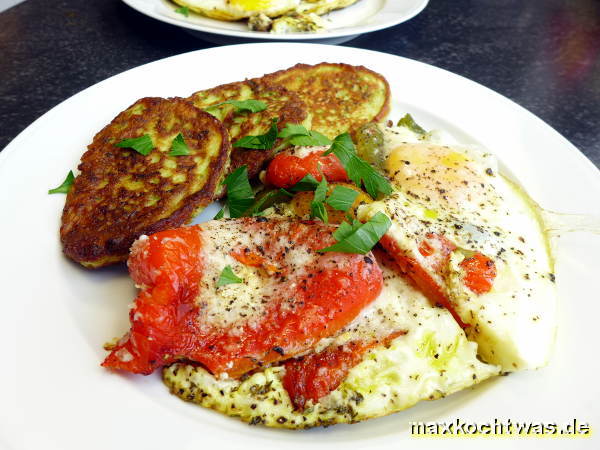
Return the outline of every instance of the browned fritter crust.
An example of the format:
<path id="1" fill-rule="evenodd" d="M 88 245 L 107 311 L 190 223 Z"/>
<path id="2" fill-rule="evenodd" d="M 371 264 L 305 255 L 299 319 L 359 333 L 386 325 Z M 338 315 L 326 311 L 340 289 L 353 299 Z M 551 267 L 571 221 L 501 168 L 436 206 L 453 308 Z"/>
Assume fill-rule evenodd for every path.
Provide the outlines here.
<path id="1" fill-rule="evenodd" d="M 96 268 L 126 259 L 132 242 L 142 234 L 150 234 L 189 222 L 197 211 L 211 202 L 227 169 L 231 147 L 227 131 L 218 120 L 183 99 L 142 98 L 118 115 L 114 120 L 97 134 L 82 157 L 78 174 L 66 199 L 60 232 L 64 253 L 70 258 L 87 267 Z M 146 157 L 135 150 L 114 146 L 124 139 L 140 137 L 149 134 L 155 146 Z M 185 156 L 168 156 L 173 140 L 180 132 L 190 150 L 190 154 Z"/>
<path id="2" fill-rule="evenodd" d="M 216 109 L 210 109 L 211 113 L 221 120 L 227 129 L 233 143 L 245 136 L 265 134 L 269 130 L 273 118 L 278 118 L 278 129 L 283 128 L 286 123 L 303 124 L 310 128 L 310 120 L 305 102 L 296 94 L 281 86 L 265 83 L 259 80 L 246 80 L 222 85 L 209 89 L 196 92 L 188 98 L 196 106 L 203 109 L 228 100 L 245 100 L 252 99 L 262 101 L 267 104 L 267 110 L 253 113 L 237 113 L 232 105 L 223 105 Z M 255 177 L 266 163 L 274 156 L 272 151 L 237 148 L 233 148 L 231 156 L 231 172 L 243 165 L 247 165 L 250 179 Z"/>
<path id="3" fill-rule="evenodd" d="M 388 82 L 382 75 L 363 66 L 356 66 L 340 63 L 330 63 L 324 62 L 316 65 L 298 64 L 290 68 L 265 75 L 257 80 L 278 84 L 298 94 L 308 107 L 308 111 L 312 116 L 312 129 L 332 138 L 344 132 L 354 132 L 365 123 L 382 121 L 389 114 L 391 94 Z"/>

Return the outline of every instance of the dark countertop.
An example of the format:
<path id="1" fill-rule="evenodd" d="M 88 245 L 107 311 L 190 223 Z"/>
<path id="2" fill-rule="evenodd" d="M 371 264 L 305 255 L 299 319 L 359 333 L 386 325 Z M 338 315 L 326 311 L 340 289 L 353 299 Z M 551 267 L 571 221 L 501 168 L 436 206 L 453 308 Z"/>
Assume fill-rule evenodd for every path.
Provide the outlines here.
<path id="1" fill-rule="evenodd" d="M 427 8 L 412 20 L 389 29 L 361 36 L 343 45 L 387 52 L 435 65 L 474 80 L 508 97 L 542 118 L 572 142 L 600 167 L 600 3 L 596 0 L 431 0 Z M 75 0 L 29 0 L 0 13 L 0 150 L 36 118 L 72 95 L 110 76 L 139 65 L 176 54 L 214 46 L 191 35 L 182 29 L 152 19 L 140 14 L 118 0 L 97 0 L 90 2 Z"/>

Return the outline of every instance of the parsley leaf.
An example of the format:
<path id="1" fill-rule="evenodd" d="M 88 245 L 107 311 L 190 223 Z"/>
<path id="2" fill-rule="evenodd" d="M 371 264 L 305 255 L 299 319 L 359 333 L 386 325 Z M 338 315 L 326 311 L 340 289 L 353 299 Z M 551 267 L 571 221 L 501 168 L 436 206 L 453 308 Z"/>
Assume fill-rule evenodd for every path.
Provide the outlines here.
<path id="1" fill-rule="evenodd" d="M 226 207 L 224 205 L 219 212 L 214 216 L 212 220 L 218 220 L 224 218 L 225 211 Z"/>
<path id="2" fill-rule="evenodd" d="M 357 156 L 355 148 L 351 138 L 347 132 L 335 138 L 330 148 L 323 155 L 327 155 L 333 152 L 338 158 L 344 167 L 349 178 L 360 188 L 364 185 L 365 189 L 371 197 L 377 198 L 379 194 L 388 195 L 392 192 L 392 188 L 388 180 L 380 174 L 368 163 Z"/>
<path id="3" fill-rule="evenodd" d="M 318 146 L 329 145 L 333 142 L 328 138 L 319 132 L 306 129 L 305 127 L 299 124 L 286 123 L 286 126 L 279 132 L 278 137 L 283 138 L 293 145 L 302 146 Z"/>
<path id="4" fill-rule="evenodd" d="M 353 189 L 348 188 L 343 186 L 335 186 L 332 192 L 325 202 L 335 209 L 341 211 L 346 211 L 350 209 L 359 193 Z"/>
<path id="5" fill-rule="evenodd" d="M 181 14 L 186 17 L 190 16 L 189 15 L 189 8 L 184 6 L 176 9 L 175 8 L 175 12 Z"/>
<path id="6" fill-rule="evenodd" d="M 254 149 L 267 150 L 271 149 L 274 145 L 277 138 L 278 133 L 277 124 L 277 119 L 272 119 L 272 123 L 270 129 L 266 134 L 255 136 L 247 136 L 243 137 L 234 143 L 232 147 L 238 147 Z"/>
<path id="7" fill-rule="evenodd" d="M 235 218 L 242 217 L 247 210 L 251 207 L 254 201 L 254 195 L 248 179 L 248 175 L 247 166 L 244 165 L 228 175 L 222 183 L 227 186 L 227 198 L 226 203 L 230 213 L 230 217 Z"/>
<path id="8" fill-rule="evenodd" d="M 70 190 L 75 178 L 73 172 L 70 170 L 68 174 L 65 179 L 61 185 L 55 188 L 48 191 L 48 194 L 63 193 L 68 193 Z"/>
<path id="9" fill-rule="evenodd" d="M 351 225 L 344 222 L 333 235 L 339 242 L 329 247 L 317 251 L 321 252 L 335 252 L 364 254 L 368 253 L 376 244 L 391 226 L 391 220 L 384 214 L 378 211 L 368 222 L 361 224 L 356 221 Z"/>
<path id="10" fill-rule="evenodd" d="M 229 104 L 235 106 L 235 112 L 238 113 L 246 111 L 250 113 L 254 113 L 263 111 L 267 109 L 267 104 L 259 100 L 250 99 L 241 101 L 237 100 L 229 100 L 215 104 L 205 108 L 205 111 L 209 112 L 221 106 Z"/>
<path id="11" fill-rule="evenodd" d="M 170 156 L 186 156 L 190 154 L 190 150 L 185 141 L 183 135 L 179 133 L 172 142 L 171 151 L 167 154 Z"/>
<path id="12" fill-rule="evenodd" d="M 222 271 L 218 280 L 215 287 L 220 287 L 225 285 L 241 283 L 245 280 L 236 276 L 232 269 L 230 265 L 227 265 Z"/>
<path id="13" fill-rule="evenodd" d="M 314 197 L 312 202 L 310 206 L 311 212 L 311 218 L 316 217 L 325 223 L 328 223 L 328 215 L 324 203 L 327 194 L 328 188 L 328 184 L 326 179 L 323 175 L 322 178 L 317 187 L 314 193 Z"/>
<path id="14" fill-rule="evenodd" d="M 411 115 L 407 113 L 407 114 L 398 121 L 397 126 L 403 126 L 416 133 L 421 135 L 425 135 L 427 132 L 420 126 L 416 123 Z"/>
<path id="15" fill-rule="evenodd" d="M 145 156 L 149 154 L 154 147 L 151 137 L 147 134 L 140 137 L 125 139 L 115 144 L 116 147 L 125 148 L 130 148 Z"/>
<path id="16" fill-rule="evenodd" d="M 290 189 L 292 192 L 311 191 L 315 191 L 319 183 L 311 174 L 307 174 Z"/>

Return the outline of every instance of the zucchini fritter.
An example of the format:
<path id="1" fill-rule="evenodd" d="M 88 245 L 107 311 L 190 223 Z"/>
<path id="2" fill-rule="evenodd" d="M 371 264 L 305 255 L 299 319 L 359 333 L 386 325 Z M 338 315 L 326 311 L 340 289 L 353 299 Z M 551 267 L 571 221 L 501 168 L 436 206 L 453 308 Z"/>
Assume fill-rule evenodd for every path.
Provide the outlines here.
<path id="1" fill-rule="evenodd" d="M 241 101 L 250 99 L 262 101 L 267 105 L 267 109 L 259 112 L 250 113 L 246 112 L 237 112 L 235 107 L 230 104 L 225 104 L 209 109 L 209 112 L 222 121 L 229 133 L 232 144 L 244 136 L 265 134 L 269 130 L 273 118 L 278 118 L 278 129 L 283 128 L 286 123 L 302 124 L 310 129 L 310 118 L 307 112 L 306 104 L 295 94 L 280 86 L 267 84 L 259 81 L 248 80 L 218 86 L 192 94 L 188 99 L 198 108 L 205 109 L 229 100 Z M 274 152 L 267 150 L 256 150 L 240 148 L 233 148 L 231 156 L 231 171 L 243 165 L 247 165 L 250 178 L 256 176 L 267 161 L 272 158 Z"/>
<path id="2" fill-rule="evenodd" d="M 78 175 L 67 197 L 63 213 L 60 233 L 64 254 L 88 268 L 95 268 L 126 260 L 132 242 L 142 234 L 150 234 L 187 223 L 212 200 L 228 167 L 230 142 L 227 131 L 218 120 L 183 99 L 143 98 L 118 115 L 114 120 L 97 134 L 82 157 Z M 146 156 L 130 148 L 116 147 L 122 140 L 140 137 L 148 134 L 154 147 Z M 172 142 L 181 132 L 190 155 L 170 156 Z"/>
<path id="3" fill-rule="evenodd" d="M 389 112 L 390 90 L 386 79 L 381 75 L 362 66 L 354 66 L 346 64 L 322 63 L 315 65 L 298 64 L 288 69 L 265 75 L 260 80 L 270 83 L 278 84 L 299 95 L 308 107 L 308 111 L 312 116 L 312 129 L 332 138 L 342 133 L 347 132 L 353 133 L 361 126 L 369 122 L 383 120 Z"/>

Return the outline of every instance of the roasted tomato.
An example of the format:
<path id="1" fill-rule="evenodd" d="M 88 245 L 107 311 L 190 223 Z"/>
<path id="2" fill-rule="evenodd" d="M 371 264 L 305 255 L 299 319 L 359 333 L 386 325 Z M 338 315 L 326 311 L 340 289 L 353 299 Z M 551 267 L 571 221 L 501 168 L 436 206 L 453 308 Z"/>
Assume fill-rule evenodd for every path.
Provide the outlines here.
<path id="1" fill-rule="evenodd" d="M 477 294 L 482 294 L 490 291 L 494 280 L 496 276 L 496 270 L 495 263 L 488 257 L 478 252 L 472 256 L 463 260 L 460 265 L 464 272 L 463 281 L 466 286 L 472 291 Z"/>
<path id="2" fill-rule="evenodd" d="M 335 228 L 319 222 L 298 222 L 257 218 L 244 218 L 232 220 L 208 222 L 202 225 L 171 230 L 140 238 L 133 246 L 129 266 L 132 277 L 141 290 L 130 313 L 131 330 L 115 347 L 102 364 L 106 367 L 145 374 L 178 360 L 194 361 L 202 364 L 215 375 L 225 373 L 235 378 L 250 370 L 306 352 L 320 340 L 335 333 L 356 317 L 361 310 L 378 296 L 383 284 L 382 273 L 378 265 L 362 255 L 316 252 L 336 242 L 331 235 Z M 218 282 L 227 265 L 242 281 L 223 285 Z"/>
<path id="3" fill-rule="evenodd" d="M 266 183 L 282 188 L 289 188 L 293 186 L 297 183 L 304 177 L 309 174 L 319 181 L 321 181 L 321 172 L 329 182 L 342 181 L 348 181 L 348 177 L 346 172 L 338 158 L 333 153 L 323 157 L 325 150 L 311 152 L 305 156 L 301 157 L 288 153 L 282 153 L 276 156 L 270 163 L 266 172 Z"/>

